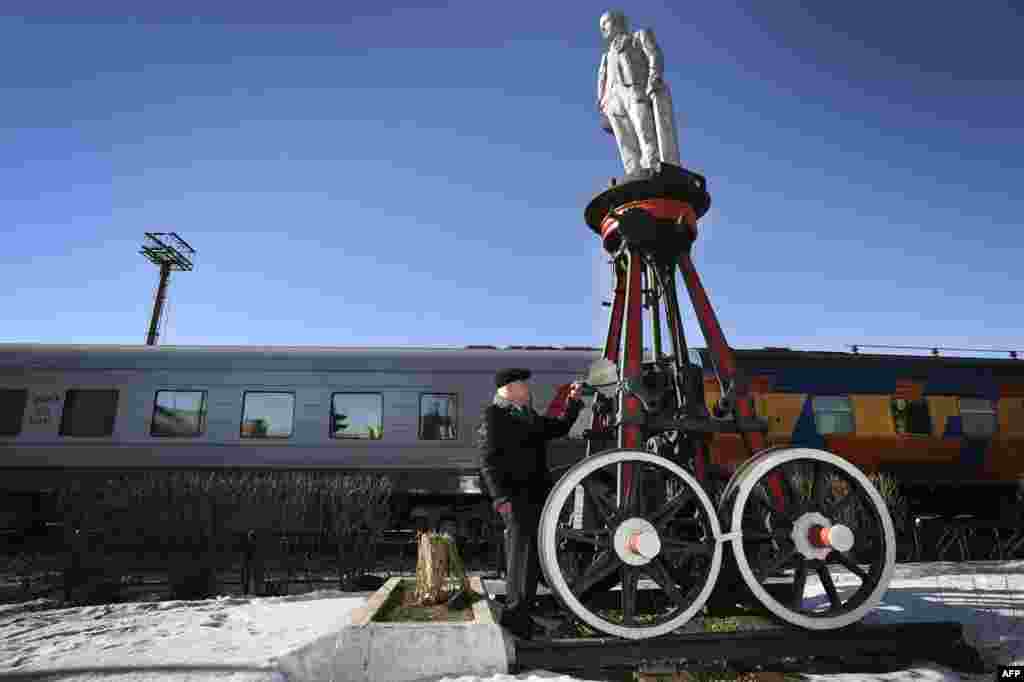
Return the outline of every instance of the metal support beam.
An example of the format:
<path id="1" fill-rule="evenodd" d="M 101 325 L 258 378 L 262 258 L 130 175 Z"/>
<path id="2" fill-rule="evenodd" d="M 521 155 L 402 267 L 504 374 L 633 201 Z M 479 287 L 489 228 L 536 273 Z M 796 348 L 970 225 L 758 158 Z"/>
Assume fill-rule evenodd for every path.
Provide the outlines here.
<path id="1" fill-rule="evenodd" d="M 149 330 L 147 335 L 146 344 L 151 346 L 156 345 L 158 334 L 158 328 L 162 315 L 171 268 L 171 264 L 168 261 L 161 264 L 159 285 L 155 299 Z"/>
<path id="2" fill-rule="evenodd" d="M 167 296 L 167 289 L 171 270 L 191 271 L 193 267 L 191 256 L 195 253 L 194 249 L 176 233 L 147 233 L 145 235 L 147 242 L 139 252 L 151 262 L 160 266 L 160 279 L 146 340 L 146 345 L 157 345 L 158 332 Z"/>
<path id="3" fill-rule="evenodd" d="M 958 667 L 964 667 L 964 659 L 972 666 L 970 652 L 963 649 L 961 624 L 949 622 L 889 625 L 857 625 L 839 630 L 817 631 L 778 628 L 725 634 L 709 633 L 674 635 L 642 640 L 606 638 L 516 641 L 515 672 L 539 669 L 560 673 L 614 669 L 633 669 L 656 662 L 690 663 L 726 661 L 765 664 L 791 659 L 821 658 L 894 657 L 943 662 L 942 657 L 959 656 Z"/>

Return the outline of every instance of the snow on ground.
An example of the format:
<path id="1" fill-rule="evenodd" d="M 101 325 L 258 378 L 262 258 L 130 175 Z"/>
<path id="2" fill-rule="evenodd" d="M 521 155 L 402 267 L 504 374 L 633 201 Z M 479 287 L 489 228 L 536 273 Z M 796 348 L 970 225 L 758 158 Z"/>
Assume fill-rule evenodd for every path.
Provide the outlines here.
<path id="1" fill-rule="evenodd" d="M 144 602 L 65 608 L 46 600 L 0 606 L 0 682 L 11 677 L 41 678 L 57 672 L 62 680 L 117 682 L 165 682 L 185 680 L 271 681 L 280 677 L 272 674 L 273 659 L 341 626 L 370 593 L 343 593 L 331 590 L 299 595 L 266 598 L 226 597 L 202 601 Z M 989 663 L 1024 663 L 1024 561 L 951 564 L 912 564 L 899 566 L 882 604 L 865 619 L 868 624 L 941 620 L 963 622 L 968 641 L 978 647 Z M 941 682 L 964 679 L 940 665 L 922 664 L 905 671 L 875 675 L 806 675 L 812 682 L 852 682 L 856 680 Z M 583 679 L 543 671 L 489 677 L 444 677 L 445 682 L 577 682 Z M 852 575 L 835 572 L 840 592 L 857 584 Z M 808 580 L 808 599 L 825 599 L 820 585 Z"/>
<path id="2" fill-rule="evenodd" d="M 68 608 L 53 608 L 53 603 L 44 600 L 0 606 L 0 674 L 75 669 L 87 674 L 129 667 L 140 675 L 155 668 L 182 668 L 167 672 L 185 674 L 187 667 L 200 676 L 204 673 L 255 673 L 270 666 L 271 660 L 341 626 L 352 610 L 364 604 L 370 593 L 344 593 L 332 590 L 291 596 L 266 598 L 228 597 L 206 600 L 126 603 Z"/>
<path id="3" fill-rule="evenodd" d="M 1024 664 L 1024 561 L 987 562 L 916 564 L 898 566 L 892 582 L 880 605 L 865 618 L 864 623 L 885 623 L 939 621 L 954 621 L 964 624 L 965 641 L 974 646 L 989 664 Z"/>

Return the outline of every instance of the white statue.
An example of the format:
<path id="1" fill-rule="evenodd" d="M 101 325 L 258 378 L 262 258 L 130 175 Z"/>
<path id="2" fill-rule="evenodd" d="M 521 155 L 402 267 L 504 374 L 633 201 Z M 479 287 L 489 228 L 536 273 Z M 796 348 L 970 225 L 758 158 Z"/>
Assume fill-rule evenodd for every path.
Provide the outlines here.
<path id="1" fill-rule="evenodd" d="M 608 43 L 608 49 L 602 58 L 598 76 L 598 106 L 604 118 L 602 125 L 615 136 L 627 176 L 655 173 L 660 170 L 660 163 L 680 164 L 677 138 L 670 93 L 663 79 L 664 67 L 663 55 L 651 30 L 643 30 L 630 34 L 626 17 L 622 12 L 613 10 L 603 14 L 600 20 L 601 33 Z"/>

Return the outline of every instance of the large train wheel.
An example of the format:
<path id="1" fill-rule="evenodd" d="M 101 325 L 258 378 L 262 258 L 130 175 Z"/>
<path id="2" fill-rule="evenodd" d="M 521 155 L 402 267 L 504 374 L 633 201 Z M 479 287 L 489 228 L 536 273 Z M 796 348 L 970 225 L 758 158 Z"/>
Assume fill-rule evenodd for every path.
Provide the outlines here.
<path id="1" fill-rule="evenodd" d="M 721 564 L 722 552 L 719 521 L 710 499 L 690 472 L 660 456 L 639 450 L 612 450 L 583 459 L 562 476 L 549 495 L 541 515 L 538 541 L 540 565 L 550 588 L 562 605 L 589 626 L 604 633 L 632 639 L 660 636 L 680 628 L 702 609 L 712 590 Z M 624 465 L 630 467 L 633 484 L 626 499 L 618 500 L 617 484 Z M 601 610 L 598 597 L 609 598 L 616 583 L 621 589 L 612 609 Z M 578 500 L 589 506 L 592 513 L 582 514 Z M 583 490 L 582 500 L 574 493 Z"/>
<path id="2" fill-rule="evenodd" d="M 890 582 L 895 565 L 896 543 L 892 519 L 878 490 L 856 466 L 836 455 L 816 449 L 788 448 L 761 452 L 735 475 L 722 499 L 722 519 L 729 519 L 731 534 L 740 534 L 732 543 L 739 572 L 755 598 L 776 617 L 793 625 L 814 630 L 838 629 L 858 621 L 880 602 Z M 842 566 L 852 575 L 851 581 L 837 586 L 829 567 Z M 825 594 L 807 597 L 808 577 L 819 582 Z"/>

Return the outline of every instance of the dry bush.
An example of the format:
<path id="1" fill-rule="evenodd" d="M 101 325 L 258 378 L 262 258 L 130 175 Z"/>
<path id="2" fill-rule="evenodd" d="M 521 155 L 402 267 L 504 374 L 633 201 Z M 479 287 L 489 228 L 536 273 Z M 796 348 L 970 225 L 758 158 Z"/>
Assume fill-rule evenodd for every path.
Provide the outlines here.
<path id="1" fill-rule="evenodd" d="M 390 523 L 391 482 L 388 478 L 330 472 L 224 470 L 162 470 L 70 481 L 58 491 L 58 505 L 66 521 L 73 556 L 95 567 L 107 553 L 102 548 L 112 544 L 137 547 L 137 553 L 158 553 L 172 562 L 169 568 L 172 594 L 179 598 L 201 598 L 216 592 L 215 571 L 232 561 L 231 549 L 238 549 L 238 539 L 251 531 L 261 543 L 261 553 L 272 552 L 273 536 L 299 532 L 315 534 L 323 546 L 337 547 L 341 577 L 363 572 L 374 555 L 374 537 Z"/>

